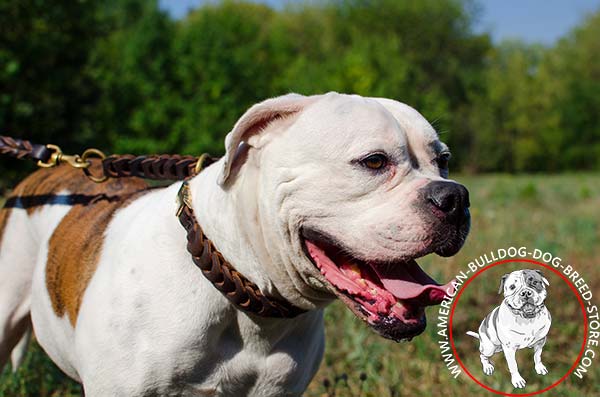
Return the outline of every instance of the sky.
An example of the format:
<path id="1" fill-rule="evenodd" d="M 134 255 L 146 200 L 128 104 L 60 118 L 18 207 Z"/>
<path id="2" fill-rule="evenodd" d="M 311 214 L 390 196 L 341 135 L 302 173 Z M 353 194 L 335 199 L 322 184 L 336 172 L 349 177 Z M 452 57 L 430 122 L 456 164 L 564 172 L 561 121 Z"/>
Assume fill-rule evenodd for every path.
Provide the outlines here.
<path id="1" fill-rule="evenodd" d="M 495 42 L 507 39 L 517 38 L 530 43 L 536 42 L 550 45 L 563 36 L 582 21 L 586 14 L 600 9 L 600 0 L 484 0 L 478 2 L 482 8 L 479 22 L 475 27 L 476 31 L 486 31 L 491 33 Z"/>
<path id="2" fill-rule="evenodd" d="M 551 45 L 567 33 L 575 26 L 580 23 L 587 13 L 600 9 L 600 0 L 480 0 L 476 2 L 481 8 L 477 23 L 474 27 L 476 32 L 489 32 L 495 42 L 517 38 L 529 43 L 539 43 Z M 204 2 L 201 0 L 159 0 L 161 7 L 169 12 L 174 18 L 181 18 L 187 13 L 188 9 L 196 7 Z M 281 7 L 292 0 L 254 0 L 276 7 Z"/>

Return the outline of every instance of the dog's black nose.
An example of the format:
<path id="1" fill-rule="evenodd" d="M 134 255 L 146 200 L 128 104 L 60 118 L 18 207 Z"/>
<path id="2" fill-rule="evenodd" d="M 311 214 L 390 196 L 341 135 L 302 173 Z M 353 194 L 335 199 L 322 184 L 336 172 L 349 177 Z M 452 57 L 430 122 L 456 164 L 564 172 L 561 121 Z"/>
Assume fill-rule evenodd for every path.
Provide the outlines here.
<path id="1" fill-rule="evenodd" d="M 533 293 L 531 292 L 533 291 L 528 290 L 524 290 L 520 292 L 520 296 L 526 298 L 527 298 L 531 297 Z"/>
<path id="2" fill-rule="evenodd" d="M 465 221 L 469 216 L 469 206 L 470 206 L 468 190 L 462 185 L 454 182 L 442 181 L 436 181 L 428 184 L 425 188 L 425 198 L 435 209 L 439 210 L 444 218 L 451 223 L 459 224 Z"/>

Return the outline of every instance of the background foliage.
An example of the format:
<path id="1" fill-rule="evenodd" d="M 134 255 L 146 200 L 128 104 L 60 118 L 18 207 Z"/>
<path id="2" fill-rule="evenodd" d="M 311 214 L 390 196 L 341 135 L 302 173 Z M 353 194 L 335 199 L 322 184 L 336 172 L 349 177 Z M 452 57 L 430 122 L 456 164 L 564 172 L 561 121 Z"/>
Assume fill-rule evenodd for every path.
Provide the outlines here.
<path id="1" fill-rule="evenodd" d="M 0 0 L 0 131 L 7 135 L 27 137 L 40 142 L 56 142 L 76 152 L 86 146 L 97 146 L 107 151 L 140 153 L 175 152 L 195 154 L 205 151 L 221 153 L 223 136 L 248 106 L 265 98 L 293 91 L 306 94 L 336 91 L 394 98 L 414 106 L 433 122 L 455 154 L 454 168 L 469 171 L 553 171 L 599 169 L 600 163 L 600 12 L 590 16 L 552 48 L 507 41 L 494 46 L 487 34 L 473 33 L 477 5 L 468 0 L 424 0 L 419 2 L 388 0 L 341 0 L 293 5 L 281 10 L 242 1 L 214 2 L 200 7 L 181 20 L 173 20 L 152 1 L 140 0 L 18 1 Z M 1 161 L 0 170 L 12 180 L 14 164 Z"/>

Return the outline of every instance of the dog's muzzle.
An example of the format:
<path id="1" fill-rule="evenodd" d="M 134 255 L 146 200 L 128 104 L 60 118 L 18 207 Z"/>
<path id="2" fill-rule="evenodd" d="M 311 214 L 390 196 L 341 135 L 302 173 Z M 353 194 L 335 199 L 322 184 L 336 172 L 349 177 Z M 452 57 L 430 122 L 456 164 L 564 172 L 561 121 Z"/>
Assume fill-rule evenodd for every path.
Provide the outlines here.
<path id="1" fill-rule="evenodd" d="M 470 203 L 468 190 L 462 185 L 455 182 L 445 181 L 435 181 L 430 183 L 421 189 L 421 202 L 419 212 L 435 226 L 435 253 L 445 257 L 454 255 L 459 251 L 465 240 L 470 228 Z"/>
<path id="2" fill-rule="evenodd" d="M 515 297 L 516 299 L 515 304 L 518 300 L 520 308 L 515 307 L 509 303 L 508 305 L 514 314 L 520 315 L 526 318 L 533 318 L 541 311 L 544 306 L 543 300 L 540 302 L 536 302 L 536 297 L 538 297 L 538 292 L 530 287 L 523 287 L 518 291 L 517 291 Z"/>

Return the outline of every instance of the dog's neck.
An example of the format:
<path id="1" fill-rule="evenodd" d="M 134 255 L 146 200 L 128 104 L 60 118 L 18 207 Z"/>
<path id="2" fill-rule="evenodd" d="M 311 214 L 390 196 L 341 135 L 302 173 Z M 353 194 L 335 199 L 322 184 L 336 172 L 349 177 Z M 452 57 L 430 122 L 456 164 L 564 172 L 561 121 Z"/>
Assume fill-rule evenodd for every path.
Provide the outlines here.
<path id="1" fill-rule="evenodd" d="M 234 268 L 258 286 L 265 295 L 287 299 L 293 304 L 306 309 L 311 309 L 312 303 L 307 301 L 294 287 L 281 262 L 286 259 L 279 248 L 281 244 L 276 235 L 269 234 L 261 222 L 265 217 L 261 215 L 258 203 L 256 182 L 251 182 L 242 178 L 226 188 L 217 187 L 217 180 L 222 164 L 218 161 L 193 178 L 189 183 L 192 197 L 192 204 L 197 220 L 207 236 L 226 259 L 232 264 Z"/>
<path id="2" fill-rule="evenodd" d="M 269 271 L 265 268 L 269 258 L 264 258 L 256 246 L 255 239 L 259 227 L 248 223 L 247 218 L 248 214 L 240 213 L 236 201 L 237 197 L 216 186 L 216 181 L 220 166 L 219 161 L 196 176 L 189 182 L 192 199 L 192 204 L 197 220 L 202 227 L 206 235 L 229 262 L 240 272 L 257 285 L 266 293 L 273 291 L 274 287 L 272 280 L 268 277 Z M 256 231 L 250 233 L 249 228 Z"/>

